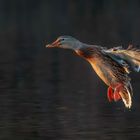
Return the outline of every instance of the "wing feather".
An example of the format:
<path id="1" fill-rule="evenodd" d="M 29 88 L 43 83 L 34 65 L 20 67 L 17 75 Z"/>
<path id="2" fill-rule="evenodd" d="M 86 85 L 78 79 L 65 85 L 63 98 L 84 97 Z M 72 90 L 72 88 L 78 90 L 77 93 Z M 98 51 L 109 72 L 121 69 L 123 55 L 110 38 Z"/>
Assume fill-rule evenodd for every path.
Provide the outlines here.
<path id="1" fill-rule="evenodd" d="M 125 65 L 128 69 L 132 68 L 134 71 L 139 72 L 140 70 L 140 48 L 132 46 L 133 45 L 129 45 L 127 49 L 125 49 L 118 47 L 112 48 L 104 51 L 110 56 L 110 57 L 116 61 L 121 64 L 125 67 Z"/>

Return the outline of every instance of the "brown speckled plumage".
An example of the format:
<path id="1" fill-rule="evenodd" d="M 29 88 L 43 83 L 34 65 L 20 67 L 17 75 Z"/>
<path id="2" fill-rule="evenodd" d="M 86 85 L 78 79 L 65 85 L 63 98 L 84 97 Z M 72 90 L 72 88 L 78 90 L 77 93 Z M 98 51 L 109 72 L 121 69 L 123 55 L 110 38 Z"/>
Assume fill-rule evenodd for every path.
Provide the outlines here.
<path id="1" fill-rule="evenodd" d="M 53 43 L 46 46 L 47 47 L 52 48 L 50 47 L 55 47 L 74 50 L 77 54 L 87 60 L 91 65 L 97 74 L 109 87 L 108 86 L 108 91 L 107 93 L 109 101 L 113 101 L 111 100 L 117 101 L 121 99 L 122 99 L 124 103 L 127 108 L 131 108 L 132 102 L 131 96 L 132 94 L 132 89 L 130 81 L 131 80 L 128 75 L 130 72 L 129 67 L 131 67 L 131 65 L 136 72 L 140 71 L 140 49 L 136 49 L 131 46 L 128 47 L 128 49 L 122 49 L 122 47 L 111 48 L 111 49 L 104 48 L 100 46 L 94 45 L 90 45 L 83 43 L 76 39 L 70 36 L 60 36 L 57 40 L 53 42 Z"/>
<path id="2" fill-rule="evenodd" d="M 90 62 L 92 66 L 95 65 L 94 68 L 94 70 L 96 66 L 97 68 L 100 63 L 102 70 L 102 73 L 106 73 L 102 75 L 107 77 L 105 77 L 106 80 L 104 81 L 109 87 L 112 83 L 113 86 L 112 79 L 112 77 L 115 84 L 116 82 L 120 83 L 124 83 L 123 84 L 128 82 L 129 80 L 130 82 L 130 79 L 127 74 L 125 69 L 121 65 L 116 62 L 110 57 L 104 53 L 102 53 L 102 49 L 103 49 L 102 47 L 98 47 L 97 49 L 97 47 L 93 45 L 94 46 L 79 48 L 81 49 L 77 50 L 77 54 L 84 58 Z M 103 81 L 104 77 L 99 76 Z M 96 72 L 97 74 L 99 73 L 97 72 Z"/>

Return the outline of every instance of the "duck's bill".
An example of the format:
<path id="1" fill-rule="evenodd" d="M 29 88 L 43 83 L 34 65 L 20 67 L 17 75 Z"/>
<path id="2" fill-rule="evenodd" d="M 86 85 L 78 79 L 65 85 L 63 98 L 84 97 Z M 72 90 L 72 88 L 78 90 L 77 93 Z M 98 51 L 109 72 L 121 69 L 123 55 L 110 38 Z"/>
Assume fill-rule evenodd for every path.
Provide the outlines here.
<path id="1" fill-rule="evenodd" d="M 52 44 L 54 43 L 50 44 L 48 44 L 47 43 L 46 48 L 52 48 L 57 47 L 57 44 Z"/>
<path id="2" fill-rule="evenodd" d="M 58 40 L 54 41 L 53 43 L 49 44 L 46 45 L 46 48 L 51 48 L 60 46 L 59 45 L 59 44 Z"/>
<path id="3" fill-rule="evenodd" d="M 55 47 L 51 44 L 48 44 L 44 47 L 49 48 Z"/>

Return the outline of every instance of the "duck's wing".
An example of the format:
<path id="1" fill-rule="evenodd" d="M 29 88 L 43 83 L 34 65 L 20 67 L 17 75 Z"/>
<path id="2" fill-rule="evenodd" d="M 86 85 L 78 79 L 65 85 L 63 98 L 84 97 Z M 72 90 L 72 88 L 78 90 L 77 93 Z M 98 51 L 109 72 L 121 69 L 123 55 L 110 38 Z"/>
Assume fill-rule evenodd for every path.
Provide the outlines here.
<path id="1" fill-rule="evenodd" d="M 126 59 L 128 62 L 129 64 L 130 62 L 131 67 L 135 70 L 133 71 L 139 72 L 140 70 L 140 48 L 138 46 L 134 47 L 133 45 L 129 45 L 128 47 L 124 52 L 124 57 L 126 57 Z"/>
<path id="2" fill-rule="evenodd" d="M 126 73 L 130 73 L 130 68 L 128 63 L 123 59 L 122 59 L 121 55 L 118 55 L 117 53 L 117 55 L 113 53 L 110 49 L 102 49 L 102 52 L 106 55 L 108 56 L 120 65 L 125 69 Z M 122 48 L 122 46 L 118 46 L 120 47 L 110 48 L 113 49 L 118 49 Z"/>
<path id="3" fill-rule="evenodd" d="M 129 45 L 127 49 L 125 49 L 121 47 L 116 47 L 109 49 L 104 50 L 104 52 L 108 55 L 114 60 L 118 62 L 120 64 L 125 66 L 126 65 L 130 70 L 129 65 L 134 71 L 139 72 L 140 70 L 140 48 L 132 46 L 133 45 Z"/>
<path id="4" fill-rule="evenodd" d="M 127 49 L 122 48 L 121 46 L 112 48 L 111 49 L 107 49 L 103 50 L 104 52 L 105 53 L 111 57 L 112 59 L 116 61 L 123 66 L 127 66 L 130 70 L 131 67 L 132 69 L 133 70 L 137 72 L 139 72 L 140 70 L 140 48 L 132 46 L 133 45 L 129 45 Z M 129 67 L 130 65 L 130 69 Z"/>

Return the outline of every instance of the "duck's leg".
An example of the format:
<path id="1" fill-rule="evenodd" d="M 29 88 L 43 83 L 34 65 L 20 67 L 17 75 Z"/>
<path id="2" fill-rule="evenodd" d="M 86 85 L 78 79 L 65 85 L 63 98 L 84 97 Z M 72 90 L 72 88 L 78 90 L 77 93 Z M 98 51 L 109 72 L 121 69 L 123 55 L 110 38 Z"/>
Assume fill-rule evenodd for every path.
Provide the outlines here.
<path id="1" fill-rule="evenodd" d="M 115 87 L 113 97 L 114 101 L 117 101 L 121 99 L 121 97 L 119 93 L 123 87 L 123 84 L 120 84 Z"/>
<path id="2" fill-rule="evenodd" d="M 109 86 L 108 88 L 107 95 L 109 102 L 112 102 L 110 101 L 114 100 L 113 89 Z"/>

